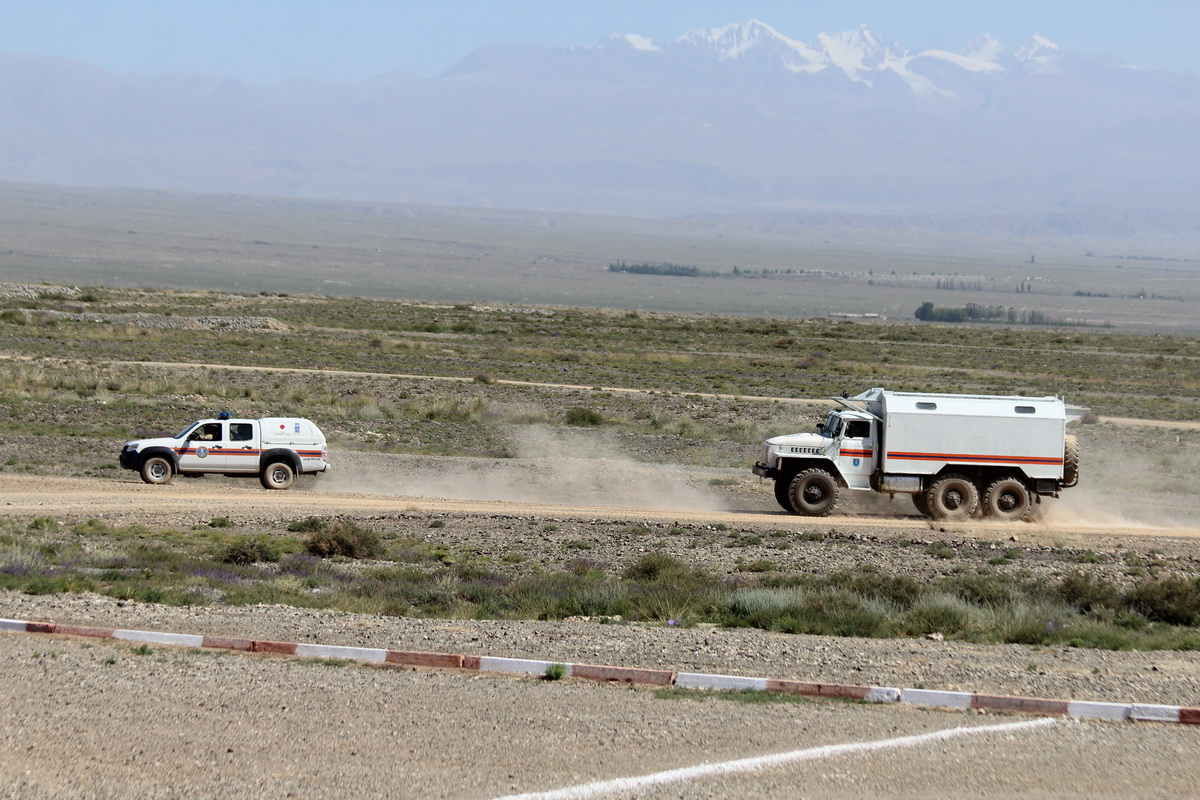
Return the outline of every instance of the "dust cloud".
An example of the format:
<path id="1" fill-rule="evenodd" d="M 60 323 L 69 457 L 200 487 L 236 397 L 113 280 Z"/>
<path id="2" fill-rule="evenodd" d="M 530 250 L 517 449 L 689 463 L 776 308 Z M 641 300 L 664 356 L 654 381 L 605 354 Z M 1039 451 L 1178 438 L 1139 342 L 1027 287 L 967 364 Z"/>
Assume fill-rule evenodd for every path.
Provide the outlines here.
<path id="1" fill-rule="evenodd" d="M 730 470 L 639 462 L 622 452 L 603 432 L 559 430 L 531 425 L 518 430 L 512 443 L 517 457 L 507 459 L 351 453 L 332 453 L 331 471 L 320 479 L 316 491 L 363 493 L 445 499 L 641 509 L 716 512 L 731 510 L 716 488 L 707 484 L 713 477 L 729 477 Z"/>
<path id="2" fill-rule="evenodd" d="M 1115 437 L 1112 431 L 1097 430 L 1080 431 L 1082 449 L 1079 486 L 1064 491 L 1059 499 L 1050 502 L 1044 522 L 1049 525 L 1085 528 L 1163 528 L 1194 529 L 1200 517 L 1200 451 L 1194 442 L 1183 440 L 1175 431 L 1144 429 L 1135 433 L 1127 429 Z"/>

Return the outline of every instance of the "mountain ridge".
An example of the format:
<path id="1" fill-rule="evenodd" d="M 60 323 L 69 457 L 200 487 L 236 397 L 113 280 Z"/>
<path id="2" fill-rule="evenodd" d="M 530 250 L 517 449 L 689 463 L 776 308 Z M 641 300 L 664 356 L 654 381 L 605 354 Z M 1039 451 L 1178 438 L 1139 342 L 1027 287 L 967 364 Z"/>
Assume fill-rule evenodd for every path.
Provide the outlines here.
<path id="1" fill-rule="evenodd" d="M 766 213 L 881 215 L 1073 213 L 1090 209 L 1141 209 L 1132 218 L 1174 218 L 1145 212 L 1200 212 L 1200 82 L 1188 75 L 1123 65 L 1109 57 L 1073 52 L 1035 34 L 1012 51 L 987 34 L 957 52 L 935 49 L 912 51 L 863 27 L 800 42 L 757 19 L 715 28 L 695 28 L 669 42 L 616 33 L 595 44 L 561 49 L 504 43 L 479 49 L 431 79 L 396 72 L 356 84 L 298 78 L 265 87 L 207 74 L 115 75 L 92 65 L 53 57 L 0 54 L 0 115 L 11 122 L 0 129 L 0 179 L 9 181 L 407 203 L 538 209 L 651 216 Z"/>

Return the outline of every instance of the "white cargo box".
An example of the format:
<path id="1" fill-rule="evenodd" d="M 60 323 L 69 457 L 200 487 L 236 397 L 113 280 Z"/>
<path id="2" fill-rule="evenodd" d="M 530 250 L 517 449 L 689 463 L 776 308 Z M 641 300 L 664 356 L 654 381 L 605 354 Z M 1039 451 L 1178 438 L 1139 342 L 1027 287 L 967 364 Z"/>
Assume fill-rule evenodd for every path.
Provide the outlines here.
<path id="1" fill-rule="evenodd" d="M 1065 425 L 1074 416 L 1061 399 L 1053 397 L 1038 397 L 905 393 L 874 389 L 855 399 L 865 400 L 867 409 L 882 420 L 882 469 L 885 474 L 929 475 L 937 473 L 949 463 L 1019 467 L 1031 478 L 1061 479 L 1063 475 Z"/>
<path id="2" fill-rule="evenodd" d="M 306 419 L 298 418 L 264 418 L 260 420 L 261 436 L 264 447 L 268 445 L 316 445 L 324 443 L 324 436 L 315 424 Z"/>

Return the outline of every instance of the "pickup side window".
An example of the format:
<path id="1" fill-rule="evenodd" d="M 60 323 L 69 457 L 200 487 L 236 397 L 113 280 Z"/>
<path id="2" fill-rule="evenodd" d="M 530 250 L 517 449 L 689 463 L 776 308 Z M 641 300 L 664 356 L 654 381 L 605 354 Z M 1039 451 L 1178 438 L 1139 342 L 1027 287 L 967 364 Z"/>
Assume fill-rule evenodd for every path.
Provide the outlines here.
<path id="1" fill-rule="evenodd" d="M 253 437 L 253 425 L 250 423 L 230 423 L 230 441 L 250 441 Z"/>
<path id="2" fill-rule="evenodd" d="M 221 441 L 222 437 L 221 423 L 217 422 L 207 423 L 195 429 L 189 437 L 190 440 L 205 441 Z"/>

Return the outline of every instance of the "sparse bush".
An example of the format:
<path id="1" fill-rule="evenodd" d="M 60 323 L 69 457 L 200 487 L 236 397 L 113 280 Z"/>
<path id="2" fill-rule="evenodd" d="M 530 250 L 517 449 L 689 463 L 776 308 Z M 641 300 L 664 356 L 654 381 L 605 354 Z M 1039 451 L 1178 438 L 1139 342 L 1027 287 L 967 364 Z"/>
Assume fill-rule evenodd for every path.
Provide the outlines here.
<path id="1" fill-rule="evenodd" d="M 961 598 L 951 594 L 938 592 L 918 599 L 904 614 L 904 631 L 912 635 L 922 635 L 932 633 L 942 633 L 948 635 L 955 635 L 972 629 L 976 608 Z"/>
<path id="2" fill-rule="evenodd" d="M 305 542 L 305 549 L 309 554 L 323 558 L 340 556 L 355 559 L 376 558 L 383 554 L 384 548 L 377 533 L 353 522 L 339 520 L 326 525 L 323 529 L 310 533 Z"/>
<path id="3" fill-rule="evenodd" d="M 275 542 L 265 535 L 241 537 L 227 546 L 222 553 L 220 559 L 223 563 L 238 564 L 248 564 L 264 562 L 277 562 L 281 556 L 280 548 Z"/>
<path id="4" fill-rule="evenodd" d="M 1096 576 L 1079 571 L 1072 571 L 1062 578 L 1055 590 L 1059 597 L 1083 613 L 1091 613 L 1103 607 L 1114 609 L 1120 606 L 1120 593 L 1116 587 Z"/>
<path id="5" fill-rule="evenodd" d="M 602 414 L 591 409 L 580 407 L 569 407 L 565 413 L 565 418 L 568 425 L 580 427 L 597 427 L 605 424 L 605 419 Z"/>
<path id="6" fill-rule="evenodd" d="M 673 557 L 660 551 L 653 551 L 644 555 L 623 571 L 623 577 L 628 580 L 655 581 L 681 576 L 691 572 L 687 566 Z"/>
<path id="7" fill-rule="evenodd" d="M 1150 620 L 1176 625 L 1195 626 L 1200 624 L 1200 577 L 1193 577 L 1189 579 L 1178 577 L 1169 577 L 1158 580 L 1138 583 L 1126 593 L 1125 602 L 1128 607 L 1142 614 Z"/>

